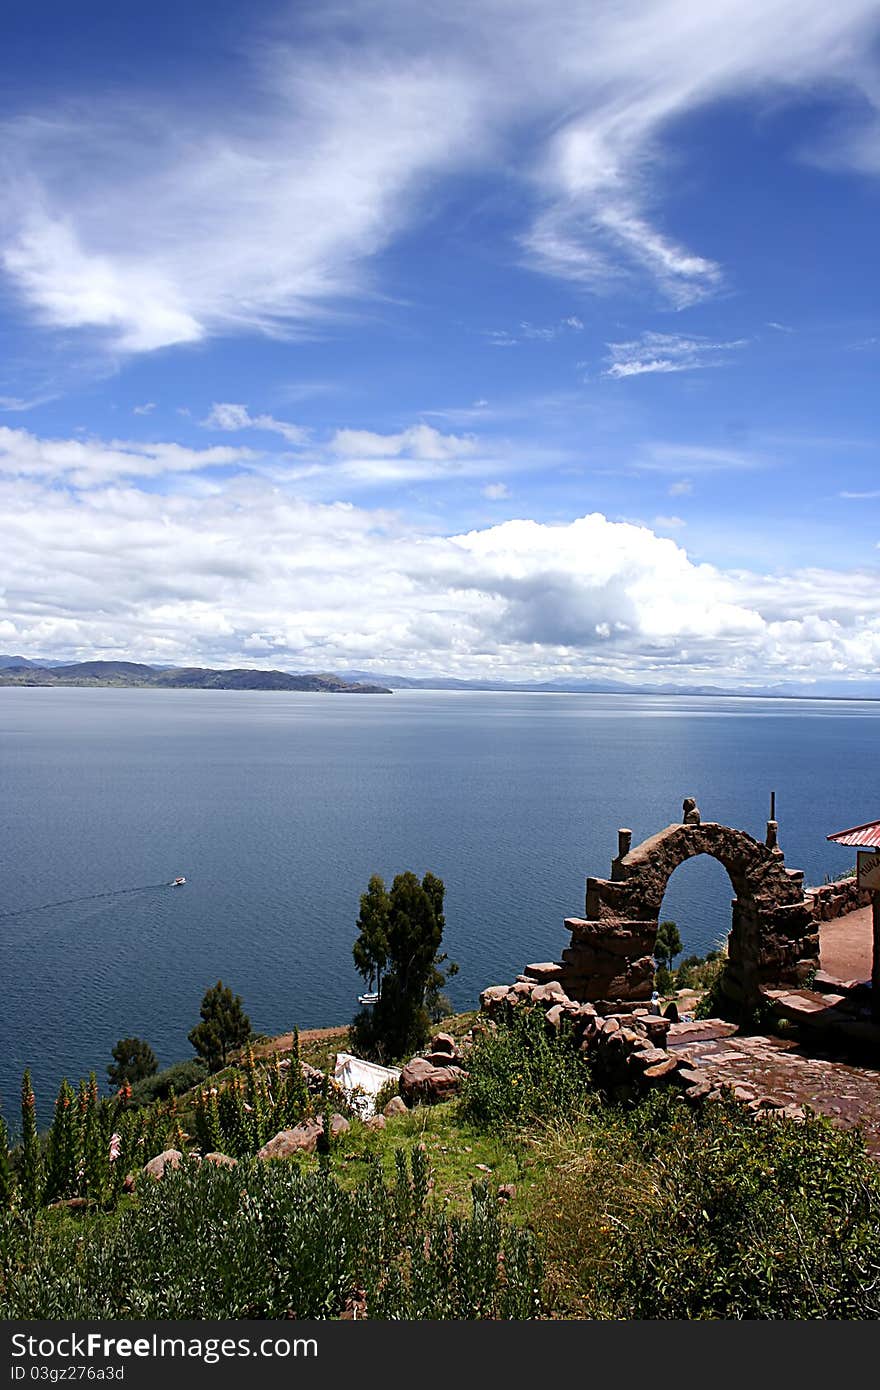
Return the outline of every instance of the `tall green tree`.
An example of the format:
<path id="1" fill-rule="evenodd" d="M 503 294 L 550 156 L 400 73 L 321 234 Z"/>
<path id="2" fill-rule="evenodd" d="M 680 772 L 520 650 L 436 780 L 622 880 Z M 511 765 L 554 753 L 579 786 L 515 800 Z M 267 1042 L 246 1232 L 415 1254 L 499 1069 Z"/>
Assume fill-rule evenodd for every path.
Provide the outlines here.
<path id="1" fill-rule="evenodd" d="M 357 922 L 359 933 L 353 947 L 353 955 L 356 967 L 367 984 L 379 988 L 388 957 L 388 944 L 387 931 L 391 903 L 383 879 L 375 873 L 370 879 L 367 891 L 360 897 L 360 912 Z"/>
<path id="2" fill-rule="evenodd" d="M 676 923 L 670 920 L 659 922 L 653 955 L 659 964 L 669 970 L 671 970 L 673 959 L 683 951 L 683 944 Z"/>
<path id="3" fill-rule="evenodd" d="M 365 965 L 372 964 L 380 978 L 378 1003 L 358 1015 L 353 1026 L 357 1046 L 385 1059 L 400 1058 L 420 1047 L 427 1038 L 430 1022 L 429 1004 L 439 993 L 440 985 L 457 969 L 440 950 L 446 920 L 443 909 L 445 888 L 441 879 L 428 872 L 421 881 L 409 870 L 395 877 L 389 894 L 380 876 L 373 875 L 367 892 L 361 899 L 360 935 L 353 948 L 354 961 L 363 975 Z"/>
<path id="4" fill-rule="evenodd" d="M 112 1049 L 113 1064 L 108 1066 L 107 1071 L 109 1084 L 117 1089 L 127 1083 L 132 1084 L 148 1076 L 154 1075 L 158 1070 L 158 1061 L 149 1043 L 138 1037 L 121 1038 Z"/>
<path id="5" fill-rule="evenodd" d="M 206 1061 L 211 1071 L 219 1070 L 226 1065 L 230 1051 L 244 1044 L 251 1035 L 251 1023 L 243 1008 L 241 997 L 237 995 L 233 996 L 231 989 L 219 981 L 205 992 L 200 1008 L 201 1022 L 189 1032 L 188 1039 L 194 1048 Z"/>

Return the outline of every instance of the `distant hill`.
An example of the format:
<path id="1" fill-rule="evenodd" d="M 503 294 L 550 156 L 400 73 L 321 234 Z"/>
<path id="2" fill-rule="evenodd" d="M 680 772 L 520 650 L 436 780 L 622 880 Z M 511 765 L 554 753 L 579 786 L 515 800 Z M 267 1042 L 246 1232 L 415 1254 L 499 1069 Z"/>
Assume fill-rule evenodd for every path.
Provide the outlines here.
<path id="1" fill-rule="evenodd" d="M 18 656 L 0 654 L 0 670 L 7 669 L 26 669 L 39 666 L 42 663 L 32 661 L 22 657 Z"/>
<path id="2" fill-rule="evenodd" d="M 290 691 L 364 694 L 391 694 L 390 688 L 371 681 L 352 682 L 332 674 L 298 674 L 242 668 L 229 669 L 152 667 L 141 663 L 121 661 L 97 661 L 41 666 L 15 658 L 6 658 L 10 664 L 0 666 L 0 686 L 58 686 L 168 688 Z"/>

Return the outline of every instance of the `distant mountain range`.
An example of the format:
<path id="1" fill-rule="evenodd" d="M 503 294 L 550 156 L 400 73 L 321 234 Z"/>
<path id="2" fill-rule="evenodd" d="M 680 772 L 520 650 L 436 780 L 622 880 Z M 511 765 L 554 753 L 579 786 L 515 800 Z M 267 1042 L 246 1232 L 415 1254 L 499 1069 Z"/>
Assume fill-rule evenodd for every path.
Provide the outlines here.
<path id="1" fill-rule="evenodd" d="M 714 697 L 826 699 L 880 699 L 880 680 L 817 682 L 811 685 L 794 682 L 782 682 L 768 686 L 728 687 L 709 685 L 691 685 L 631 683 L 582 679 L 571 677 L 539 682 L 512 682 L 497 680 L 465 680 L 441 676 L 421 678 L 348 670 L 341 673 L 345 679 L 354 680 L 365 678 L 379 679 L 391 689 L 407 689 L 518 692 L 701 696 Z"/>
<path id="2" fill-rule="evenodd" d="M 246 668 L 218 669 L 195 667 L 178 668 L 123 661 L 97 661 L 65 663 L 0 654 L 0 685 L 61 685 L 211 689 L 291 690 L 348 693 L 391 693 L 395 690 L 438 690 L 655 695 L 761 698 L 880 699 L 880 681 L 819 681 L 811 685 L 789 681 L 766 686 L 732 688 L 709 685 L 640 684 L 572 678 L 533 682 L 490 680 L 466 680 L 442 676 L 412 677 L 349 669 L 337 674 L 294 673 Z"/>
<path id="3" fill-rule="evenodd" d="M 169 668 L 124 661 L 98 661 L 58 664 L 41 663 L 19 657 L 0 655 L 0 686 L 53 686 L 130 687 L 247 690 L 305 691 L 358 694 L 391 694 L 390 688 L 371 681 L 349 681 L 332 674 L 298 674 L 242 668 L 219 670 L 197 667 Z"/>

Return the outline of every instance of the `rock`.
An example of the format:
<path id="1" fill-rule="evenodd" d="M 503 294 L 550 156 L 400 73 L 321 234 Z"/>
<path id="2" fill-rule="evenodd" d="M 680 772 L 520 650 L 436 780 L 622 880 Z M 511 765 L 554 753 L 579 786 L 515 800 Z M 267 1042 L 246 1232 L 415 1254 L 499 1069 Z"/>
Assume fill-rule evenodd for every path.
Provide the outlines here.
<path id="1" fill-rule="evenodd" d="M 630 1056 L 630 1065 L 642 1070 L 646 1069 L 664 1062 L 669 1058 L 669 1054 L 660 1048 L 649 1047 L 637 1052 L 633 1052 Z"/>
<path id="2" fill-rule="evenodd" d="M 513 1200 L 516 1196 L 516 1185 L 512 1183 L 500 1184 L 497 1190 L 497 1196 L 500 1201 L 508 1202 Z"/>
<path id="3" fill-rule="evenodd" d="M 345 1117 L 337 1113 L 331 1114 L 330 1125 L 330 1132 L 332 1137 L 335 1138 L 342 1134 L 347 1133 L 350 1129 L 350 1123 Z"/>
<path id="4" fill-rule="evenodd" d="M 400 1095 L 391 1098 L 385 1106 L 383 1110 L 383 1116 L 389 1118 L 402 1114 L 407 1114 L 408 1108 Z"/>
<path id="5" fill-rule="evenodd" d="M 681 1059 L 678 1062 L 678 1075 L 684 1085 L 701 1085 L 709 1081 L 708 1075 L 705 1071 L 687 1064 L 682 1064 Z"/>
<path id="6" fill-rule="evenodd" d="M 322 1094 L 326 1079 L 325 1074 L 304 1061 L 300 1061 L 300 1068 L 306 1083 L 309 1093 L 316 1096 Z"/>
<path id="7" fill-rule="evenodd" d="M 432 1065 L 436 1067 L 442 1067 L 458 1063 L 461 1059 L 458 1053 L 451 1055 L 446 1053 L 433 1051 L 426 1054 L 424 1059 Z"/>
<path id="8" fill-rule="evenodd" d="M 376 1114 L 365 1120 L 365 1128 L 376 1131 L 380 1131 L 385 1129 L 387 1123 L 384 1115 L 380 1114 Z M 404 1110 L 407 1108 L 404 1105 Z"/>
<path id="9" fill-rule="evenodd" d="M 134 1189 L 136 1180 L 134 1173 L 128 1173 L 125 1178 L 122 1185 L 122 1191 L 126 1193 L 131 1193 Z"/>
<path id="10" fill-rule="evenodd" d="M 733 1095 L 736 1100 L 744 1103 L 757 1101 L 757 1094 L 753 1088 L 747 1085 L 736 1083 L 733 1088 Z"/>
<path id="11" fill-rule="evenodd" d="M 531 998 L 534 1005 L 546 1004 L 550 1005 L 567 1002 L 568 998 L 561 984 L 555 980 L 545 984 L 539 984 L 531 987 Z"/>
<path id="12" fill-rule="evenodd" d="M 667 1056 L 665 1060 L 647 1067 L 643 1073 L 644 1079 L 654 1083 L 672 1075 L 677 1070 L 677 1064 L 676 1059 Z"/>
<path id="13" fill-rule="evenodd" d="M 423 1058 L 415 1058 L 404 1067 L 400 1077 L 400 1087 L 403 1097 L 411 1103 L 418 1101 L 430 1104 L 439 1103 L 458 1093 L 462 1081 L 468 1073 L 456 1065 L 437 1067 L 433 1066 Z"/>
<path id="14" fill-rule="evenodd" d="M 698 1102 L 708 1098 L 714 1091 L 710 1082 L 707 1080 L 690 1085 L 683 1093 L 684 1097 L 690 1102 Z"/>
<path id="15" fill-rule="evenodd" d="M 264 1145 L 257 1153 L 257 1157 L 264 1160 L 286 1158 L 297 1152 L 313 1153 L 316 1149 L 318 1140 L 323 1132 L 323 1124 L 318 1118 L 312 1118 L 303 1121 L 293 1128 L 281 1131 Z"/>
<path id="16" fill-rule="evenodd" d="M 431 1040 L 429 1049 L 431 1053 L 440 1053 L 444 1054 L 448 1057 L 455 1057 L 457 1054 L 457 1046 L 455 1040 L 450 1034 L 441 1032 L 435 1035 Z"/>
<path id="17" fill-rule="evenodd" d="M 174 1171 L 178 1168 L 183 1159 L 182 1153 L 175 1149 L 168 1149 L 148 1161 L 144 1166 L 143 1171 L 153 1177 L 159 1179 L 164 1177 L 167 1167 Z"/>
<path id="18" fill-rule="evenodd" d="M 203 1161 L 207 1162 L 219 1167 L 233 1168 L 237 1166 L 237 1159 L 219 1152 L 211 1152 L 203 1155 Z"/>
<path id="19" fill-rule="evenodd" d="M 656 1041 L 660 1045 L 667 1035 L 673 1020 L 667 1015 L 658 1016 L 646 1014 L 640 1017 L 640 1022 L 649 1037 Z"/>
<path id="20" fill-rule="evenodd" d="M 545 1017 L 547 1023 L 554 1031 L 559 1032 L 563 1015 L 563 1006 L 557 1003 L 547 1010 Z"/>
<path id="21" fill-rule="evenodd" d="M 524 974 L 539 984 L 543 984 L 559 980 L 564 969 L 563 965 L 557 962 L 542 962 L 525 966 Z"/>
<path id="22" fill-rule="evenodd" d="M 482 991 L 480 995 L 480 1001 L 481 1009 L 486 1012 L 491 1012 L 493 1006 L 500 1006 L 505 999 L 509 991 L 509 985 L 498 985 L 491 986 Z"/>
<path id="23" fill-rule="evenodd" d="M 534 998 L 534 993 L 539 988 L 545 988 L 542 986 L 535 986 L 534 983 L 527 981 L 519 981 L 509 988 L 508 997 L 512 997 L 515 999 Z"/>

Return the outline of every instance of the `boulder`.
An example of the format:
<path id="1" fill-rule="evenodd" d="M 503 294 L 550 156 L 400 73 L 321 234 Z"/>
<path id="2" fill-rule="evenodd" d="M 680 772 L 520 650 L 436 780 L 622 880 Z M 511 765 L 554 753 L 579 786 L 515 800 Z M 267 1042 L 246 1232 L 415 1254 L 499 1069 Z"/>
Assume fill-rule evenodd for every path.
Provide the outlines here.
<path id="1" fill-rule="evenodd" d="M 487 988 L 480 993 L 480 1001 L 481 1009 L 485 1012 L 491 1012 L 493 1007 L 501 1005 L 506 998 L 510 987 L 507 985 L 495 985 Z"/>
<path id="2" fill-rule="evenodd" d="M 330 1133 L 333 1138 L 350 1131 L 350 1123 L 345 1117 L 335 1112 L 331 1117 L 330 1122 Z M 323 1125 L 323 1120 L 320 1116 L 319 1118 Z"/>
<path id="3" fill-rule="evenodd" d="M 564 1011 L 561 1004 L 557 1003 L 547 1010 L 545 1018 L 548 1025 L 554 1032 L 559 1032 Z"/>
<path id="4" fill-rule="evenodd" d="M 400 1077 L 400 1087 L 403 1097 L 412 1104 L 418 1101 L 430 1104 L 439 1103 L 458 1093 L 462 1080 L 468 1075 L 463 1069 L 454 1065 L 439 1067 L 434 1066 L 424 1058 L 415 1058 L 404 1067 Z"/>
<path id="5" fill-rule="evenodd" d="M 318 1118 L 304 1120 L 293 1128 L 281 1131 L 264 1145 L 257 1153 L 257 1157 L 264 1160 L 286 1158 L 297 1152 L 315 1153 L 319 1137 L 323 1134 L 323 1124 Z"/>
<path id="6" fill-rule="evenodd" d="M 538 983 L 542 984 L 560 980 L 564 967 L 560 962 L 541 962 L 527 965 L 524 970 L 524 974 Z"/>
<path id="7" fill-rule="evenodd" d="M 211 1152 L 203 1155 L 203 1161 L 207 1162 L 219 1167 L 233 1168 L 237 1166 L 237 1159 L 219 1152 Z"/>
<path id="8" fill-rule="evenodd" d="M 398 1095 L 391 1098 L 385 1106 L 383 1110 L 383 1116 L 388 1118 L 407 1113 L 407 1107 L 403 1099 Z"/>
<path id="9" fill-rule="evenodd" d="M 365 1128 L 376 1131 L 385 1130 L 387 1122 L 384 1115 L 380 1114 L 376 1114 L 366 1119 Z"/>
<path id="10" fill-rule="evenodd" d="M 455 1057 L 458 1051 L 455 1039 L 450 1034 L 441 1032 L 437 1034 L 431 1039 L 429 1049 L 431 1053 L 443 1054 L 449 1057 Z"/>
<path id="11" fill-rule="evenodd" d="M 166 1169 L 176 1170 L 179 1166 L 183 1159 L 182 1153 L 175 1149 L 167 1149 L 147 1162 L 144 1166 L 143 1171 L 154 1178 L 160 1179 L 165 1176 Z"/>

